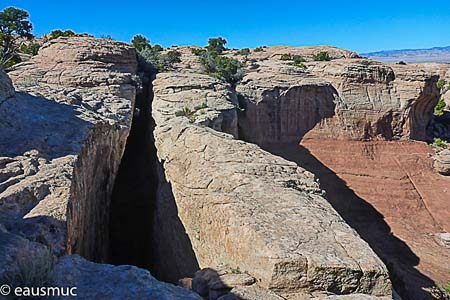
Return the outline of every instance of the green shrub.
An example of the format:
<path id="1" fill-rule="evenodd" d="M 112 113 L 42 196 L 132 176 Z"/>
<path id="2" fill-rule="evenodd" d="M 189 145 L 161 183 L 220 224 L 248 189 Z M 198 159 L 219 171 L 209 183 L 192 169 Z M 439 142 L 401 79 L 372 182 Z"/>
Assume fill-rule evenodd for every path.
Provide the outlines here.
<path id="1" fill-rule="evenodd" d="M 153 45 L 153 50 L 159 52 L 163 51 L 164 49 L 161 45 L 157 44 L 154 46 Z"/>
<path id="2" fill-rule="evenodd" d="M 254 52 L 264 52 L 265 51 L 263 47 L 258 47 L 254 49 Z"/>
<path id="3" fill-rule="evenodd" d="M 208 52 L 213 52 L 219 54 L 226 50 L 225 46 L 227 43 L 227 41 L 223 38 L 221 37 L 217 37 L 219 38 L 211 38 L 208 40 L 208 44 L 207 48 Z"/>
<path id="4" fill-rule="evenodd" d="M 137 52 L 138 56 L 139 70 L 146 72 L 155 73 L 169 70 L 173 69 L 173 64 L 181 62 L 181 53 L 175 50 L 172 50 L 166 53 L 162 53 L 153 47 L 147 47 L 140 51 Z"/>
<path id="5" fill-rule="evenodd" d="M 163 50 L 162 46 L 156 45 L 152 47 L 149 40 L 145 36 L 139 35 L 133 36 L 132 44 L 137 51 L 138 65 L 141 72 L 154 74 L 158 72 L 165 71 L 172 69 L 174 64 L 181 62 L 181 53 L 175 50 L 171 50 L 165 53 L 162 52 Z"/>
<path id="6" fill-rule="evenodd" d="M 445 291 L 450 294 L 450 280 L 449 280 L 444 288 Z M 450 272 L 449 273 L 450 275 Z"/>
<path id="7" fill-rule="evenodd" d="M 287 61 L 292 59 L 290 54 L 282 54 L 280 58 L 280 60 Z"/>
<path id="8" fill-rule="evenodd" d="M 24 39 L 30 40 L 33 36 L 31 33 L 32 25 L 29 20 L 29 15 L 27 11 L 11 7 L 9 7 L 0 12 L 0 68 L 8 68 L 17 63 L 20 62 L 20 58 L 18 54 L 19 50 L 19 40 Z"/>
<path id="9" fill-rule="evenodd" d="M 250 53 L 250 49 L 248 48 L 242 48 L 244 49 L 240 49 L 238 52 L 239 55 L 249 55 Z"/>
<path id="10" fill-rule="evenodd" d="M 331 59 L 331 58 L 328 53 L 329 52 L 323 51 L 322 51 L 318 53 L 313 55 L 313 60 L 316 61 L 330 61 Z"/>
<path id="11" fill-rule="evenodd" d="M 86 34 L 80 34 L 76 33 L 71 30 L 67 30 L 63 31 L 58 29 L 56 30 L 54 30 L 47 35 L 47 39 L 50 40 L 52 40 L 61 37 L 75 37 L 86 36 L 90 36 Z"/>
<path id="12" fill-rule="evenodd" d="M 444 88 L 445 84 L 445 80 L 441 79 L 440 80 L 439 79 L 437 83 L 437 87 L 440 91 L 441 90 Z"/>
<path id="13" fill-rule="evenodd" d="M 302 62 L 299 62 L 295 63 L 294 61 L 293 65 L 297 67 L 301 67 L 300 68 L 306 69 L 306 65 Z"/>
<path id="14" fill-rule="evenodd" d="M 20 52 L 26 54 L 34 56 L 38 54 L 38 49 L 39 51 L 40 45 L 37 43 L 31 42 L 27 44 L 22 44 L 19 49 Z"/>
<path id="15" fill-rule="evenodd" d="M 205 72 L 215 77 L 223 80 L 229 83 L 234 84 L 240 81 L 243 77 L 243 73 L 241 69 L 241 65 L 238 60 L 219 55 L 215 52 L 206 52 L 201 56 L 200 61 L 203 67 Z"/>
<path id="16" fill-rule="evenodd" d="M 446 142 L 444 141 L 440 138 L 434 138 L 434 140 L 433 144 L 435 147 L 446 148 L 448 147 Z"/>
<path id="17" fill-rule="evenodd" d="M 192 47 L 191 51 L 194 55 L 199 56 L 203 54 L 204 53 L 206 53 L 206 50 L 205 49 L 193 48 Z"/>
<path id="18" fill-rule="evenodd" d="M 182 110 L 175 112 L 175 116 L 179 117 L 182 116 L 187 117 L 191 123 L 195 122 L 195 112 L 191 110 L 187 107 L 184 107 Z"/>
<path id="19" fill-rule="evenodd" d="M 199 110 L 203 109 L 208 108 L 208 107 L 207 103 L 202 103 L 201 105 L 194 107 L 195 110 Z"/>
<path id="20" fill-rule="evenodd" d="M 147 48 L 151 48 L 150 42 L 145 36 L 141 35 L 135 35 L 132 40 L 131 43 L 137 51 L 141 51 Z"/>
<path id="21" fill-rule="evenodd" d="M 434 111 L 434 115 L 439 116 L 443 116 L 444 114 L 444 110 L 446 106 L 446 105 L 443 99 L 440 99 L 436 106 L 435 107 Z"/>

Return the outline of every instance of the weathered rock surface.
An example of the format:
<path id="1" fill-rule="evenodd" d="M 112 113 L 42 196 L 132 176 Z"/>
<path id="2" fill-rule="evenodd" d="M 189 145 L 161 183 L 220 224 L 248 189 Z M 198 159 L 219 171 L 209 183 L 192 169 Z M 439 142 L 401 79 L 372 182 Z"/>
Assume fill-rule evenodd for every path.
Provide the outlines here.
<path id="1" fill-rule="evenodd" d="M 316 135 L 321 138 L 366 139 L 407 139 L 428 140 L 426 129 L 431 119 L 433 109 L 439 98 L 439 92 L 436 86 L 438 75 L 417 65 L 389 66 L 364 59 L 337 59 L 330 62 L 305 62 L 306 69 L 292 66 L 290 62 L 276 60 L 254 61 L 251 69 L 237 87 L 242 105 L 248 110 L 243 113 L 239 123 L 245 139 L 255 142 L 294 142 L 315 126 Z M 300 53 L 292 49 L 291 53 Z M 252 126 L 245 124 L 254 122 Z"/>
<path id="2" fill-rule="evenodd" d="M 54 268 L 52 275 L 52 283 L 57 286 L 70 287 L 77 287 L 77 298 L 88 300 L 107 299 L 118 300 L 131 299 L 191 300 L 203 300 L 199 295 L 188 290 L 171 284 L 163 283 L 155 279 L 148 271 L 131 266 L 115 266 L 104 264 L 98 264 L 90 262 L 76 255 L 62 257 Z M 55 299 L 67 299 L 64 297 L 55 297 Z"/>
<path id="3" fill-rule="evenodd" d="M 441 174 L 444 175 L 450 175 L 450 150 L 447 149 L 440 152 L 434 157 L 434 161 L 433 165 L 436 171 Z"/>
<path id="4" fill-rule="evenodd" d="M 187 235 L 190 241 L 184 252 L 192 251 L 201 268 L 224 263 L 236 267 L 256 278 L 261 286 L 279 291 L 293 292 L 301 290 L 328 290 L 337 293 L 362 293 L 390 295 L 391 287 L 385 267 L 363 240 L 346 224 L 323 197 L 320 189 L 313 175 L 292 163 L 263 151 L 257 146 L 233 139 L 231 135 L 212 130 L 198 123 L 196 116 L 175 114 L 177 109 L 184 107 L 192 107 L 205 101 L 204 93 L 220 99 L 207 100 L 208 107 L 220 119 L 223 110 L 221 102 L 228 102 L 227 110 L 232 108 L 235 96 L 224 97 L 216 92 L 220 85 L 213 79 L 208 79 L 215 84 L 205 84 L 204 78 L 190 71 L 165 74 L 159 74 L 154 82 L 153 116 L 156 123 L 155 136 L 157 151 L 167 182 L 161 180 L 158 188 L 161 192 L 155 208 L 155 218 L 158 230 L 155 234 L 161 237 L 173 236 L 156 246 L 155 252 L 170 261 L 171 268 L 166 268 L 167 276 L 182 278 L 186 262 L 177 258 L 176 251 L 181 251 L 180 243 L 173 243 Z M 181 222 L 183 226 L 178 233 L 169 225 Z M 179 213 L 174 215 L 170 209 L 171 205 L 175 205 Z M 323 82 L 324 90 L 330 86 Z M 233 129 L 224 131 L 234 133 Z"/>
<path id="5" fill-rule="evenodd" d="M 16 96 L 11 98 L 11 88 L 6 89 L 8 97 L 0 103 L 0 220 L 7 229 L 51 246 L 56 254 L 77 253 L 95 260 L 104 260 L 108 245 L 108 208 L 111 191 L 130 128 L 136 90 L 132 77 L 137 67 L 134 49 L 122 43 L 90 38 L 60 38 L 43 46 L 38 55 L 27 62 L 19 65 L 9 73 L 17 90 Z M 2 96 L 4 87 L 10 83 L 6 78 L 2 83 Z"/>
<path id="6" fill-rule="evenodd" d="M 11 79 L 8 76 L 3 70 L 0 70 L 0 103 L 1 103 L 7 99 L 14 96 L 15 92 Z"/>

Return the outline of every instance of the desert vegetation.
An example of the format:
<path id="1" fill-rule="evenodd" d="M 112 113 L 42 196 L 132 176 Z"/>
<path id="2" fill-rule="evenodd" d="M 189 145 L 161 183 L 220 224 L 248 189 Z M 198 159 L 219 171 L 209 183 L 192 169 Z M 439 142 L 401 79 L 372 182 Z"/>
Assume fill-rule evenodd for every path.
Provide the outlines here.
<path id="1" fill-rule="evenodd" d="M 163 51 L 163 47 L 159 45 L 152 46 L 149 40 L 145 36 L 137 35 L 132 38 L 131 44 L 136 48 L 139 66 L 139 68 L 141 71 L 154 74 L 156 73 L 173 69 L 174 64 L 181 62 L 181 53 L 175 50 L 171 50 L 166 52 Z"/>
<path id="2" fill-rule="evenodd" d="M 200 57 L 200 62 L 203 68 L 203 71 L 212 76 L 220 79 L 232 84 L 235 84 L 240 81 L 243 77 L 242 67 L 240 62 L 238 60 L 224 56 L 223 53 L 226 49 L 225 46 L 227 42 L 224 38 L 218 37 L 220 38 L 210 38 L 208 42 L 207 51 L 202 52 L 198 52 Z"/>
<path id="3" fill-rule="evenodd" d="M 304 58 L 298 55 L 284 54 L 282 56 L 281 54 L 280 60 L 287 61 L 292 61 L 291 64 L 291 65 L 302 68 L 306 68 L 305 63 L 304 65 L 305 60 Z"/>
<path id="4" fill-rule="evenodd" d="M 318 54 L 313 55 L 313 60 L 316 61 L 330 61 L 331 59 L 331 58 L 328 52 L 324 51 L 321 51 L 317 53 Z"/>
<path id="5" fill-rule="evenodd" d="M 0 67 L 4 68 L 8 68 L 21 61 L 19 54 L 20 46 L 24 41 L 33 39 L 33 35 L 31 34 L 32 26 L 31 22 L 29 20 L 29 15 L 26 11 L 12 7 L 9 7 L 0 12 Z"/>

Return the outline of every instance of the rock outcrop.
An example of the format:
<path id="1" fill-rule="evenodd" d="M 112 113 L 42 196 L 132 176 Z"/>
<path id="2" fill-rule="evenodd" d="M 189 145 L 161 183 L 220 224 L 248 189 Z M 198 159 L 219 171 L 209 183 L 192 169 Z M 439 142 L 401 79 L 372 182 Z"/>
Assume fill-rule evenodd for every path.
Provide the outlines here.
<path id="1" fill-rule="evenodd" d="M 450 150 L 447 149 L 440 152 L 434 157 L 434 162 L 433 166 L 437 172 L 443 175 L 450 175 Z"/>
<path id="2" fill-rule="evenodd" d="M 7 228 L 41 241 L 50 246 L 58 253 L 76 253 L 97 261 L 105 259 L 108 242 L 108 204 L 117 171 L 130 129 L 136 91 L 132 77 L 137 68 L 134 49 L 121 43 L 89 38 L 60 38 L 43 46 L 38 56 L 16 67 L 9 74 L 13 80 L 17 91 L 16 97 L 3 101 L 0 110 L 1 125 L 0 129 L 2 162 L 0 205 L 1 218 Z"/>
<path id="3" fill-rule="evenodd" d="M 353 52 L 332 47 L 270 47 L 243 57 L 230 50 L 224 54 L 243 61 L 245 76 L 240 84 L 232 85 L 202 73 L 198 60 L 189 47 L 182 47 L 182 60 L 172 71 L 158 74 L 145 101 L 153 96 L 152 111 L 157 162 L 147 157 L 145 167 L 155 167 L 143 176 L 156 176 L 145 196 L 155 194 L 154 202 L 144 208 L 150 210 L 148 220 L 129 224 L 152 224 L 144 238 L 151 240 L 149 255 L 151 272 L 159 279 L 175 282 L 185 276 L 181 283 L 211 300 L 222 299 L 374 299 L 392 296 L 392 287 L 387 268 L 367 242 L 338 214 L 313 173 L 293 162 L 270 153 L 258 146 L 297 142 L 305 136 L 313 137 L 367 140 L 372 139 L 430 139 L 426 130 L 439 95 L 435 84 L 439 75 L 419 66 L 389 66 L 361 58 Z M 155 297 L 159 299 L 202 299 L 192 291 L 157 281 L 149 272 L 134 267 L 97 264 L 108 259 L 110 208 L 114 184 L 130 130 L 133 116 L 148 113 L 135 108 L 138 80 L 136 76 L 137 66 L 134 49 L 122 43 L 85 37 L 55 39 L 43 46 L 37 56 L 15 67 L 10 74 L 17 92 L 6 74 L 0 73 L 0 239 L 8 253 L 0 251 L 0 276 L 6 277 L 18 272 L 20 248 L 26 249 L 46 267 L 55 265 L 48 279 L 58 285 L 76 285 L 83 299 L 111 298 L 116 299 Z M 280 59 L 284 54 L 304 57 L 304 66 Z M 314 55 L 325 50 L 333 61 L 315 62 Z M 149 116 L 138 126 L 150 126 L 138 133 L 151 135 L 151 120 Z M 238 271 L 223 272 L 215 267 L 222 265 Z M 119 207 L 126 207 L 126 201 L 116 198 Z M 145 136 L 143 144 L 153 143 L 150 136 Z M 137 194 L 148 187 L 138 187 Z M 119 236 L 127 231 L 117 230 Z"/>
<path id="4" fill-rule="evenodd" d="M 224 263 L 248 273 L 257 279 L 260 286 L 284 293 L 320 290 L 341 294 L 357 292 L 380 295 L 390 295 L 390 284 L 385 267 L 363 240 L 346 224 L 323 197 L 323 193 L 313 175 L 295 164 L 265 152 L 255 145 L 233 139 L 231 135 L 214 130 L 202 125 L 202 108 L 193 108 L 203 102 L 210 116 L 216 116 L 204 125 L 221 123 L 216 128 L 234 134 L 236 120 L 223 123 L 222 119 L 231 120 L 235 103 L 232 87 L 223 88 L 224 84 L 215 79 L 199 75 L 191 69 L 181 70 L 175 73 L 159 74 L 154 82 L 153 116 L 156 122 L 155 135 L 157 154 L 162 164 L 160 172 L 159 192 L 155 210 L 155 235 L 162 237 L 172 236 L 154 247 L 158 257 L 165 257 L 165 275 L 169 278 L 184 277 L 187 258 L 180 258 L 176 253 L 190 251 L 201 267 L 215 266 Z M 191 113 L 178 113 L 183 106 L 190 108 Z M 171 224 L 183 224 L 177 232 Z M 190 240 L 181 250 L 186 234 Z M 227 91 L 228 96 L 224 97 L 218 91 Z M 178 214 L 173 213 L 171 206 L 177 207 Z M 330 87 L 323 82 L 324 90 Z"/>
<path id="5" fill-rule="evenodd" d="M 246 110 L 240 119 L 241 132 L 246 140 L 259 143 L 298 141 L 304 134 L 314 128 L 317 137 L 365 140 L 376 139 L 404 139 L 429 140 L 426 131 L 428 125 L 431 120 L 432 112 L 439 98 L 439 92 L 436 86 L 438 76 L 416 65 L 397 66 L 389 66 L 365 59 L 337 59 L 330 62 L 304 62 L 305 68 L 293 66 L 291 62 L 278 60 L 258 60 L 257 55 L 248 56 L 252 61 L 252 66 L 236 89 L 240 95 L 240 103 Z M 292 49 L 292 54 L 308 57 L 306 52 Z"/>
<path id="6" fill-rule="evenodd" d="M 55 286 L 72 287 L 76 287 L 77 298 L 85 300 L 110 299 L 114 300 L 133 299 L 189 300 L 203 300 L 199 295 L 186 289 L 169 284 L 163 283 L 155 279 L 147 270 L 141 269 L 131 266 L 115 266 L 104 264 L 98 264 L 90 262 L 76 255 L 61 258 L 55 266 L 51 276 L 51 281 Z M 66 297 L 55 297 L 55 299 L 66 299 Z"/>

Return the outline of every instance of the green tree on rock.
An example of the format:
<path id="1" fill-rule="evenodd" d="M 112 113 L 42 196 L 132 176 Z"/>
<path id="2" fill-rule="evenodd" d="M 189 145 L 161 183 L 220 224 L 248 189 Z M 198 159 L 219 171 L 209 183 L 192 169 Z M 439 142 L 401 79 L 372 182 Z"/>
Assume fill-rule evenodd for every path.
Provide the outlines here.
<path id="1" fill-rule="evenodd" d="M 18 42 L 21 39 L 30 39 L 34 36 L 31 34 L 32 26 L 29 20 L 29 14 L 25 10 L 9 7 L 0 12 L 0 67 L 7 68 L 16 63 L 21 61 L 17 54 L 20 46 Z"/>
<path id="2" fill-rule="evenodd" d="M 220 54 L 224 51 L 226 50 L 225 46 L 227 43 L 227 42 L 224 38 L 220 37 L 216 38 L 211 38 L 208 40 L 208 44 L 207 49 L 209 52 Z"/>
<path id="3" fill-rule="evenodd" d="M 137 51 L 141 51 L 147 48 L 151 48 L 150 42 L 145 36 L 141 35 L 135 35 L 132 40 L 131 42 Z"/>

